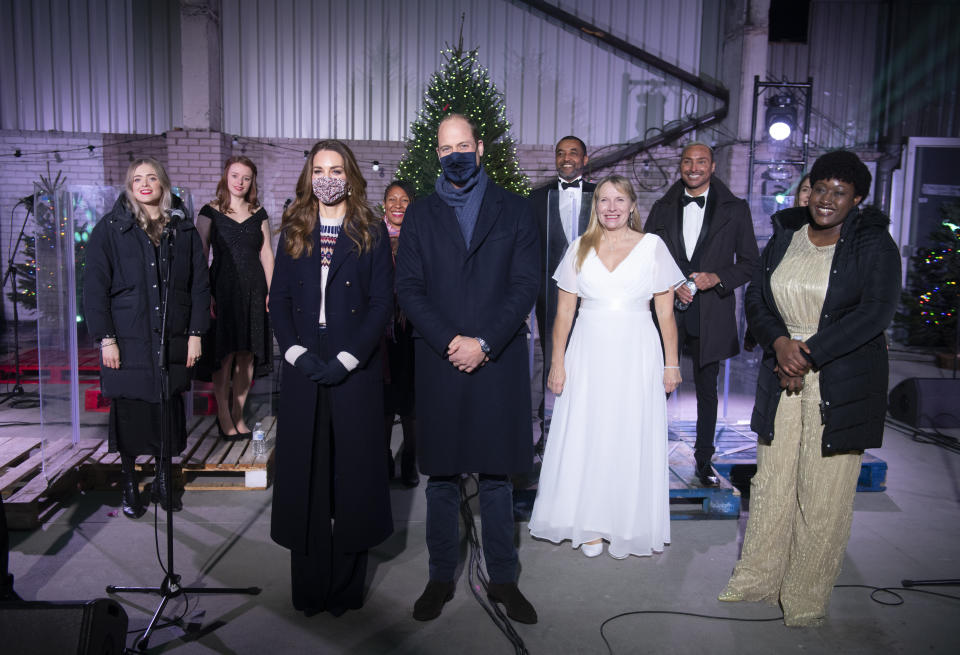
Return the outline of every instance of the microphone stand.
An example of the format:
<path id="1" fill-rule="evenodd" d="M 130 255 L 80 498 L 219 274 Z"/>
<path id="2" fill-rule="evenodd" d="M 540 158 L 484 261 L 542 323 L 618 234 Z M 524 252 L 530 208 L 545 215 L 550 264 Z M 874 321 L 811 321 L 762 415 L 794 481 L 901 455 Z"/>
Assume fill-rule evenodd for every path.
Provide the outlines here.
<path id="1" fill-rule="evenodd" d="M 14 352 L 15 374 L 15 382 L 13 388 L 0 399 L 0 405 L 15 397 L 24 395 L 25 391 L 21 383 L 19 328 L 18 301 L 19 295 L 17 287 L 17 276 L 18 272 L 14 261 L 24 237 L 26 224 L 32 212 L 28 209 L 20 229 L 16 243 L 10 256 L 8 267 L 3 280 L 0 284 L 0 289 L 5 287 L 8 279 L 12 279 L 12 295 L 14 336 L 15 348 Z M 23 204 L 23 199 L 16 205 Z"/>
<path id="2" fill-rule="evenodd" d="M 173 265 L 176 225 L 172 218 L 164 232 L 160 252 L 165 254 L 165 260 L 160 263 L 165 268 L 161 310 L 160 352 L 159 367 L 161 386 L 161 449 L 159 466 L 165 466 L 166 481 L 165 498 L 167 525 L 166 539 L 167 553 L 167 564 L 164 578 L 159 587 L 130 587 L 110 585 L 106 587 L 106 593 L 156 593 L 161 596 L 161 600 L 146 629 L 136 643 L 137 650 L 144 651 L 148 648 L 150 638 L 168 602 L 172 599 L 186 593 L 201 594 L 239 594 L 258 595 L 262 590 L 258 587 L 232 588 L 206 587 L 184 587 L 180 585 L 181 576 L 175 573 L 174 560 L 173 517 L 172 438 L 169 410 L 170 393 L 168 344 L 169 298 L 174 279 L 174 269 Z"/>

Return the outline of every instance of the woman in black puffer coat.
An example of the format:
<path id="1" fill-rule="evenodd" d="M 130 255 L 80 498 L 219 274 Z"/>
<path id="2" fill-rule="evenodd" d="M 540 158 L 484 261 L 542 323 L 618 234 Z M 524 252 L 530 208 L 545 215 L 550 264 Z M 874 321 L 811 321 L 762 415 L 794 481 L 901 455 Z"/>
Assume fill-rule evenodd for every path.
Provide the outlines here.
<path id="1" fill-rule="evenodd" d="M 875 208 L 858 209 L 870 188 L 871 174 L 855 154 L 839 150 L 819 157 L 810 172 L 812 191 L 808 206 L 784 210 L 773 216 L 774 234 L 763 253 L 761 265 L 744 297 L 749 328 L 764 350 L 751 426 L 758 433 L 757 472 L 751 483 L 751 511 L 740 559 L 720 601 L 780 601 L 786 625 L 813 625 L 823 620 L 849 537 L 855 493 L 863 449 L 881 446 L 886 405 L 888 362 L 884 332 L 894 316 L 900 292 L 901 262 L 897 247 L 888 232 L 889 219 Z"/>
<path id="2" fill-rule="evenodd" d="M 110 452 L 120 451 L 123 476 L 123 513 L 136 519 L 146 511 L 140 500 L 134 466 L 137 455 L 155 455 L 157 472 L 153 492 L 165 507 L 167 481 L 164 461 L 184 449 L 186 432 L 181 393 L 189 387 L 191 370 L 200 355 L 201 337 L 209 322 L 209 282 L 199 234 L 190 219 L 171 217 L 171 210 L 182 210 L 182 202 L 171 193 L 171 184 L 161 163 L 145 157 L 131 163 L 126 174 L 126 189 L 112 209 L 94 228 L 87 246 L 83 292 L 86 319 L 90 334 L 101 343 L 101 392 L 111 400 L 109 424 Z M 160 343 L 162 297 L 168 285 L 167 272 L 168 241 L 173 240 L 172 285 L 169 292 L 168 343 L 170 398 L 168 417 L 172 435 L 172 452 L 161 452 L 160 429 L 161 420 Z M 181 508 L 180 500 L 174 500 L 174 510 Z"/>

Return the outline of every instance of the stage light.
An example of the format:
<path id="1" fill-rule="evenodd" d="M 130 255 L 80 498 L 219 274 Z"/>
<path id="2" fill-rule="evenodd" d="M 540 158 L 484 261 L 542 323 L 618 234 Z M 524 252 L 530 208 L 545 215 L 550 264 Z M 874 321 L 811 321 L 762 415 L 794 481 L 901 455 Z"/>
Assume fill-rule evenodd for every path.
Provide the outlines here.
<path id="1" fill-rule="evenodd" d="M 793 97 L 788 94 L 779 94 L 770 98 L 767 102 L 766 121 L 767 132 L 774 141 L 782 141 L 790 137 L 797 124 L 797 111 Z"/>

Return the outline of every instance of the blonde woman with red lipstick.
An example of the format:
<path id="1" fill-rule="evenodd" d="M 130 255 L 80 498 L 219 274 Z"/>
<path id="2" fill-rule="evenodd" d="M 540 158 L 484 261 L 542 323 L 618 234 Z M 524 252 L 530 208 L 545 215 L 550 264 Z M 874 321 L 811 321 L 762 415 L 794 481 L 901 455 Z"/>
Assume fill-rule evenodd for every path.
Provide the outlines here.
<path id="1" fill-rule="evenodd" d="M 223 175 L 217 186 L 216 199 L 202 208 L 198 215 L 205 220 L 199 224 L 207 237 L 207 247 L 214 252 L 210 267 L 211 307 L 214 318 L 212 353 L 214 390 L 218 406 L 218 424 L 220 435 L 231 440 L 251 435 L 244 416 L 244 406 L 254 377 L 266 376 L 272 369 L 272 340 L 267 311 L 267 304 L 274 263 L 268 215 L 258 201 L 257 168 L 248 157 L 234 155 L 226 161 Z"/>
<path id="2" fill-rule="evenodd" d="M 123 514 L 137 519 L 146 511 L 140 499 L 134 461 L 139 454 L 155 456 L 157 473 L 153 486 L 153 498 L 165 506 L 167 485 L 165 461 L 182 450 L 186 439 L 185 415 L 181 393 L 189 387 L 191 370 L 201 356 L 201 335 L 206 331 L 209 318 L 209 290 L 201 240 L 193 222 L 183 217 L 181 200 L 171 194 L 171 183 L 161 163 L 147 157 L 130 163 L 126 177 L 126 190 L 94 228 L 87 247 L 83 291 L 86 320 L 90 335 L 99 341 L 101 358 L 101 391 L 111 400 L 109 423 L 109 449 L 121 453 Z M 169 286 L 169 304 L 167 320 L 170 399 L 168 407 L 172 452 L 166 452 L 161 445 L 161 386 L 159 365 L 162 301 Z M 172 285 L 166 274 L 168 258 L 172 251 Z M 181 500 L 173 498 L 174 512 L 182 507 Z"/>
<path id="3" fill-rule="evenodd" d="M 588 558 L 600 555 L 607 540 L 609 555 L 616 559 L 660 553 L 670 541 L 666 395 L 681 383 L 678 361 L 677 335 L 673 312 L 673 287 L 684 279 L 663 241 L 656 235 L 642 232 L 634 190 L 626 178 L 612 175 L 598 183 L 593 196 L 593 207 L 586 232 L 571 244 L 555 274 L 559 293 L 552 343 L 569 345 L 553 350 L 548 386 L 557 395 L 543 462 L 537 496 L 529 526 L 532 535 L 555 542 L 568 540 Z M 663 347 L 650 311 L 651 298 L 662 330 Z"/>

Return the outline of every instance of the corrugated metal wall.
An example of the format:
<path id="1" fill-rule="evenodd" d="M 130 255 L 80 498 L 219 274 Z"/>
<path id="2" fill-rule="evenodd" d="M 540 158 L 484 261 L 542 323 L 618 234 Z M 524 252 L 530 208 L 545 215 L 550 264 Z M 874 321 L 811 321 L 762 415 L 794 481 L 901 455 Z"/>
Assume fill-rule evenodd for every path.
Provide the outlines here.
<path id="1" fill-rule="evenodd" d="M 590 144 L 612 144 L 639 137 L 645 129 L 696 112 L 696 95 L 673 81 L 596 46 L 510 0 L 353 0 L 349 2 L 313 2 L 309 0 L 223 0 L 221 18 L 224 49 L 224 130 L 252 137 L 334 137 L 369 140 L 405 140 L 430 76 L 442 64 L 441 50 L 457 42 L 461 14 L 465 14 L 464 46 L 478 48 L 481 61 L 504 96 L 515 139 L 526 144 L 553 143 L 559 134 L 578 133 Z M 558 6 L 687 70 L 696 72 L 700 56 L 701 0 L 596 0 L 576 3 L 568 0 Z"/>
<path id="2" fill-rule="evenodd" d="M 911 3 L 899 0 L 891 11 L 891 41 L 894 47 L 893 55 L 877 80 L 889 100 L 889 114 L 887 118 L 892 134 L 903 136 L 931 136 L 960 137 L 960 3 L 955 0 L 942 0 Z"/>
<path id="3" fill-rule="evenodd" d="M 881 0 L 866 0 L 855 2 L 815 1 L 811 2 L 808 44 L 770 43 L 768 50 L 768 78 L 779 81 L 806 82 L 808 75 L 814 79 L 810 140 L 814 147 L 827 148 L 850 147 L 875 142 L 878 127 L 872 96 L 878 65 L 878 55 L 884 41 L 885 9 Z"/>
<path id="4" fill-rule="evenodd" d="M 0 11 L 0 129 L 47 130 L 52 129 L 75 132 L 159 133 L 174 125 L 180 114 L 179 2 L 143 2 L 135 0 L 1 0 Z"/>

